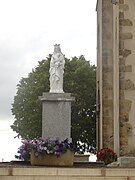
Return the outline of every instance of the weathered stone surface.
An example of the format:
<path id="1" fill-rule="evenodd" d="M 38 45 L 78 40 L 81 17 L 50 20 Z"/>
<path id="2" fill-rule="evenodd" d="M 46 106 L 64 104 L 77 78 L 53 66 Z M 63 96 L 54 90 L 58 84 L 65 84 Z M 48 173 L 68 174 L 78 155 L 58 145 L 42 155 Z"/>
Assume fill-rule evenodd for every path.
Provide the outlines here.
<path id="1" fill-rule="evenodd" d="M 122 123 L 120 123 L 120 133 L 121 137 L 127 137 L 132 134 L 132 125 L 130 123 L 126 122 Z"/>
<path id="2" fill-rule="evenodd" d="M 113 162 L 107 165 L 107 167 L 119 167 L 119 163 L 120 164 L 117 160 L 116 162 Z"/>
<path id="3" fill-rule="evenodd" d="M 89 161 L 89 157 L 90 155 L 79 154 L 75 154 L 74 157 L 74 161 L 80 161 L 78 162 L 82 161 L 80 162 L 86 162 L 87 161 L 88 162 Z"/>
<path id="4" fill-rule="evenodd" d="M 128 139 L 126 137 L 122 137 L 121 136 L 120 141 L 121 146 L 129 144 L 128 143 Z"/>
<path id="5" fill-rule="evenodd" d="M 110 109 L 107 105 L 107 107 L 104 107 L 103 110 L 103 114 L 105 114 L 107 116 L 111 115 L 110 114 Z"/>
<path id="6" fill-rule="evenodd" d="M 131 50 L 125 49 L 124 52 L 123 57 L 126 57 L 130 55 L 131 54 Z"/>
<path id="7" fill-rule="evenodd" d="M 74 156 L 74 152 L 69 150 L 64 153 L 61 153 L 59 157 L 58 157 L 54 155 L 44 154 L 44 155 L 39 153 L 38 156 L 35 156 L 35 152 L 33 151 L 32 150 L 30 159 L 31 165 L 46 166 L 59 166 L 57 167 L 64 166 L 73 166 Z"/>
<path id="8" fill-rule="evenodd" d="M 104 71 L 102 72 L 109 74 L 107 73 L 112 73 L 113 71 L 112 67 L 110 66 L 111 67 L 107 66 L 104 65 L 102 70 Z"/>
<path id="9" fill-rule="evenodd" d="M 122 167 L 135 167 L 135 157 L 122 157 L 118 158 L 118 160 L 119 164 L 120 162 L 119 166 Z"/>
<path id="10" fill-rule="evenodd" d="M 103 100 L 103 106 L 106 106 L 104 107 L 108 106 L 107 107 L 110 106 L 112 107 L 113 103 L 113 100 L 111 99 L 106 99 L 108 100 Z"/>
<path id="11" fill-rule="evenodd" d="M 103 147 L 107 147 L 111 149 L 115 148 L 114 147 L 113 145 L 114 139 L 111 133 L 110 137 L 109 137 L 107 132 L 105 135 L 104 133 L 103 139 L 104 137 Z"/>
<path id="12" fill-rule="evenodd" d="M 124 0 L 119 0 L 120 5 L 121 4 L 124 4 Z"/>
<path id="13" fill-rule="evenodd" d="M 128 4 L 121 4 L 120 3 L 119 8 L 124 11 L 128 11 L 129 9 L 129 8 Z"/>
<path id="14" fill-rule="evenodd" d="M 119 91 L 120 99 L 124 100 L 125 99 L 124 96 L 124 90 L 119 89 L 121 90 Z"/>
<path id="15" fill-rule="evenodd" d="M 132 127 L 130 123 L 126 122 L 125 123 L 121 123 L 120 126 L 120 142 L 121 150 L 120 154 L 123 155 L 125 155 L 129 153 L 128 140 L 128 135 L 129 137 L 132 133 Z"/>
<path id="16" fill-rule="evenodd" d="M 121 83 L 121 89 L 126 90 L 135 90 L 135 84 L 129 79 L 122 82 L 121 80 L 122 85 Z"/>
<path id="17" fill-rule="evenodd" d="M 119 22 L 120 25 L 123 26 L 133 26 L 133 24 L 131 20 L 129 19 L 120 19 Z"/>
<path id="18" fill-rule="evenodd" d="M 119 61 L 120 66 L 124 65 L 125 67 L 125 64 L 126 58 L 121 57 L 120 56 Z"/>
<path id="19" fill-rule="evenodd" d="M 128 122 L 129 120 L 129 114 L 125 113 L 121 114 L 123 113 L 120 113 L 120 118 L 119 116 L 120 122 Z"/>
<path id="20" fill-rule="evenodd" d="M 119 19 L 124 19 L 124 12 L 119 12 Z"/>
<path id="21" fill-rule="evenodd" d="M 126 65 L 121 65 L 119 69 L 120 72 L 132 72 L 132 66 L 130 65 L 124 66 Z"/>
<path id="22" fill-rule="evenodd" d="M 8 165 L 8 167 L 3 166 L 3 168 L 0 168 L 0 179 L 3 180 L 135 180 L 135 168 L 120 168 L 122 167 L 112 168 L 101 167 L 97 168 L 96 166 L 92 168 L 84 164 L 83 167 L 79 166 L 74 167 L 70 168 L 64 167 L 50 167 L 52 168 L 44 167 L 30 167 L 32 166 L 24 167 L 13 167 L 10 165 Z M 12 175 L 9 175 L 9 169 L 12 173 Z"/>
<path id="23" fill-rule="evenodd" d="M 112 90 L 106 90 L 102 95 L 103 98 L 105 99 L 109 99 L 112 95 Z"/>
<path id="24" fill-rule="evenodd" d="M 120 38 L 122 38 L 124 40 L 129 39 L 133 39 L 133 34 L 131 33 L 122 33 Z"/>
<path id="25" fill-rule="evenodd" d="M 106 8 L 106 11 L 110 9 L 110 5 L 111 5 L 110 1 L 103 1 L 102 5 L 105 10 Z M 105 12 L 104 11 L 104 13 L 105 13 Z"/>
<path id="26" fill-rule="evenodd" d="M 127 65 L 126 67 L 125 65 L 124 72 L 132 72 L 132 65 Z"/>
<path id="27" fill-rule="evenodd" d="M 109 87 L 112 86 L 112 83 L 111 83 L 113 79 L 112 73 L 107 72 L 109 73 L 104 72 L 103 79 L 104 77 L 104 85 Z"/>
<path id="28" fill-rule="evenodd" d="M 44 138 L 48 137 L 53 138 L 57 138 L 63 139 L 67 138 L 71 139 L 71 102 L 74 101 L 74 97 L 72 97 L 71 98 L 70 93 L 43 93 L 43 96 L 40 98 L 42 102 L 42 137 Z"/>
<path id="29" fill-rule="evenodd" d="M 120 82 L 119 87 L 121 90 L 122 88 L 120 87 L 122 87 L 121 83 L 123 83 L 121 81 L 124 81 L 125 77 L 125 74 L 122 72 L 120 72 L 119 75 Z"/>
<path id="30" fill-rule="evenodd" d="M 107 83 L 103 83 L 103 88 L 107 90 L 112 90 L 113 89 L 112 84 Z"/>
<path id="31" fill-rule="evenodd" d="M 120 156 L 124 156 L 128 154 L 129 152 L 129 150 L 128 145 L 121 145 L 120 143 Z"/>
<path id="32" fill-rule="evenodd" d="M 121 56 L 126 57 L 130 55 L 131 54 L 131 50 L 125 49 L 121 49 L 123 50 L 119 50 L 119 55 L 123 55 Z"/>
<path id="33" fill-rule="evenodd" d="M 114 143 L 112 146 L 119 153 L 120 149 L 120 155 L 131 154 L 131 150 L 134 149 L 135 145 L 131 144 L 135 136 L 134 132 L 135 126 L 133 122 L 134 113 L 131 109 L 131 106 L 134 106 L 135 102 L 134 98 L 131 101 L 131 92 L 134 97 L 135 93 L 135 84 L 132 79 L 134 78 L 134 60 L 133 56 L 135 52 L 135 46 L 134 37 L 135 33 L 133 27 L 135 22 L 134 15 L 134 11 L 135 1 L 121 0 L 117 1 L 120 3 L 116 6 L 112 5 L 111 1 L 107 0 L 103 0 L 102 2 L 100 1 L 98 9 L 98 21 L 100 32 L 99 30 L 98 38 L 101 46 L 99 48 L 98 55 L 99 59 L 98 59 L 101 70 L 99 78 L 102 82 L 100 88 L 100 99 L 99 103 L 101 103 L 100 120 L 101 126 L 99 130 L 99 134 L 101 142 L 99 145 L 103 143 L 102 147 L 109 144 Z M 104 20 L 100 22 L 101 16 Z M 108 50 L 112 49 L 112 52 Z M 119 52 L 119 54 L 116 53 Z"/>
<path id="34" fill-rule="evenodd" d="M 121 99 L 120 104 L 120 112 L 123 114 L 128 114 L 131 109 L 132 101 L 131 100 L 127 100 Z"/>
<path id="35" fill-rule="evenodd" d="M 108 116 L 104 117 L 103 118 L 103 126 L 104 130 L 103 134 L 104 144 L 105 142 L 104 146 L 105 148 L 106 146 L 105 145 L 108 141 L 109 144 L 108 147 L 109 145 L 112 146 L 113 140 L 113 127 L 112 129 L 113 125 L 113 121 L 112 116 L 108 117 L 110 116 L 106 117 Z"/>
<path id="36" fill-rule="evenodd" d="M 112 50 L 103 50 L 103 56 L 108 56 L 106 57 L 110 56 L 111 53 L 112 55 Z"/>
<path id="37" fill-rule="evenodd" d="M 108 40 L 109 39 L 113 38 L 111 36 L 111 32 L 107 31 L 106 34 L 102 34 L 105 35 Z M 107 42 L 107 41 L 106 39 L 106 44 Z M 105 33 L 104 31 L 103 33 Z M 105 40 L 104 41 L 105 43 Z"/>
<path id="38" fill-rule="evenodd" d="M 119 55 L 123 55 L 124 54 L 120 54 L 120 52 L 123 52 L 124 48 L 124 43 L 123 39 L 119 42 Z"/>
<path id="39" fill-rule="evenodd" d="M 112 117 L 113 107 L 113 103 L 111 99 L 113 95 L 112 93 L 113 87 L 113 70 L 112 66 L 113 62 L 113 47 L 112 40 L 113 42 L 112 31 L 112 5 L 110 1 L 102 1 L 102 6 L 104 10 L 102 14 L 102 29 L 103 27 L 104 31 L 102 31 L 102 68 L 102 78 L 103 80 L 102 85 L 103 91 L 102 96 L 104 100 L 102 101 L 103 109 L 102 108 L 103 115 L 102 113 L 103 119 L 102 118 L 103 123 L 103 127 L 104 131 L 102 137 L 103 141 L 103 145 L 104 147 L 106 146 L 113 147 L 113 142 L 112 138 L 110 141 L 110 135 L 111 137 L 113 133 L 112 132 L 113 130 L 111 129 L 113 121 Z"/>

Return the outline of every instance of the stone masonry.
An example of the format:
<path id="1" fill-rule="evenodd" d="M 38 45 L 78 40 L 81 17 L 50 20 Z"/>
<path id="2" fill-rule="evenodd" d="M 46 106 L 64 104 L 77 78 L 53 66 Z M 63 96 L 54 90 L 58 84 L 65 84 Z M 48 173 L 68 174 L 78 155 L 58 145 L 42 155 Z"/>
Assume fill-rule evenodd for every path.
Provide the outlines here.
<path id="1" fill-rule="evenodd" d="M 135 137 L 135 20 L 134 16 L 135 8 L 135 0 L 121 0 L 117 1 L 105 0 L 99 0 L 97 3 L 97 22 L 98 26 L 97 49 L 97 128 L 97 142 L 98 148 L 107 147 L 114 149 L 119 156 L 135 156 L 135 145 L 134 141 Z"/>

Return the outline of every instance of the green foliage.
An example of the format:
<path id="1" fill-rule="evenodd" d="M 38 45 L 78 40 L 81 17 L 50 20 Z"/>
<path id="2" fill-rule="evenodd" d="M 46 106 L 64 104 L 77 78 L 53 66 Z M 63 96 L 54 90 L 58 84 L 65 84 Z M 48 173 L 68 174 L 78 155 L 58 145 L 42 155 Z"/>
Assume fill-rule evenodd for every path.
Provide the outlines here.
<path id="1" fill-rule="evenodd" d="M 73 143 L 77 144 L 80 140 L 83 143 L 82 148 L 82 152 L 87 149 L 89 150 L 91 145 L 95 146 L 96 117 L 95 116 L 96 92 L 96 67 L 89 64 L 89 62 L 85 60 L 84 56 L 78 57 L 80 58 L 74 57 L 70 60 L 66 59 L 64 75 L 64 92 L 72 93 L 73 96 L 75 96 L 76 100 L 72 105 L 72 135 Z M 51 55 L 49 55 L 46 59 L 39 62 L 37 67 L 30 73 L 27 78 L 22 78 L 17 87 L 17 93 L 14 98 L 14 102 L 12 105 L 12 112 L 15 117 L 15 120 L 11 128 L 18 133 L 17 134 L 23 138 L 30 138 L 41 137 L 42 117 L 41 103 L 38 97 L 42 95 L 43 92 L 49 92 L 49 67 Z"/>

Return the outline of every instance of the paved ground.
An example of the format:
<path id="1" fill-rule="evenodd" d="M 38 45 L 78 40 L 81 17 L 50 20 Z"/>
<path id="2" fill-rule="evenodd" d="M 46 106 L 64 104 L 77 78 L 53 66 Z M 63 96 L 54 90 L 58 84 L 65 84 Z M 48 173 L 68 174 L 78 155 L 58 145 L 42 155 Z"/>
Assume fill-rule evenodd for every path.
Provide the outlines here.
<path id="1" fill-rule="evenodd" d="M 37 167 L 35 168 L 40 167 L 41 169 L 41 166 L 34 166 L 31 165 L 30 162 L 18 161 L 13 161 L 9 162 L 4 162 L 0 163 L 0 168 L 7 167 L 7 168 L 9 167 L 13 167 L 26 168 L 24 167 L 30 168 Z M 74 162 L 74 165 L 71 167 L 69 168 L 75 168 L 75 167 L 79 168 L 78 167 L 84 168 L 88 167 L 86 168 L 97 168 L 106 166 L 103 164 L 105 163 L 99 162 Z M 42 166 L 43 167 L 49 167 L 47 166 Z"/>

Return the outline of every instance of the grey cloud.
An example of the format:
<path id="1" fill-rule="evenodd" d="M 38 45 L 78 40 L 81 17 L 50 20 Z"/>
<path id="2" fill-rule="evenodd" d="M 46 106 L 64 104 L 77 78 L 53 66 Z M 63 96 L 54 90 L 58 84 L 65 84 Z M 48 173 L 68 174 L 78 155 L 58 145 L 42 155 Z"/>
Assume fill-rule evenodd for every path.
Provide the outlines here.
<path id="1" fill-rule="evenodd" d="M 11 106 L 12 101 L 13 103 L 13 98 L 15 94 L 16 90 L 16 86 L 21 77 L 21 74 L 23 74 L 25 70 L 26 69 L 22 69 L 25 68 L 25 59 L 23 59 L 24 55 L 22 54 L 25 52 L 19 53 L 17 51 L 17 46 L 15 47 L 9 46 L 8 41 L 7 44 L 0 44 L 0 119 L 5 118 L 11 117 L 11 110 L 10 112 Z"/>
<path id="2" fill-rule="evenodd" d="M 44 58 L 39 59 L 39 53 L 43 54 L 44 45 L 42 35 L 38 34 L 40 35 L 19 37 L 19 39 L 15 39 L 13 35 L 9 35 L 3 40 L 0 41 L 0 120 L 4 118 L 8 118 L 6 119 L 12 118 L 11 115 L 11 104 L 13 103 L 13 99 L 16 93 L 16 87 L 22 77 L 26 77 L 29 72 L 30 72 L 32 68 L 34 68 L 38 61 L 43 59 Z"/>

